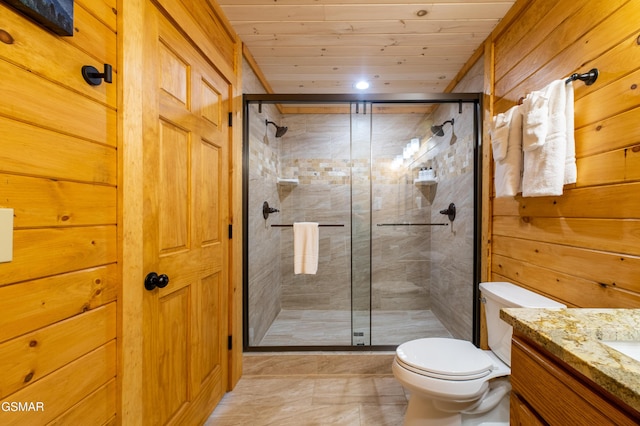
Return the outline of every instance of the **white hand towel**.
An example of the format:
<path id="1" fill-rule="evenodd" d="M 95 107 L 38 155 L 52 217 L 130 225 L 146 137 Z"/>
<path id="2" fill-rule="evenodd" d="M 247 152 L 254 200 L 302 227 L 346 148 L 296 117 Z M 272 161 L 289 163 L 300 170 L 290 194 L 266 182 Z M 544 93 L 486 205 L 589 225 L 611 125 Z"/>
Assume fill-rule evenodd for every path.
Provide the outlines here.
<path id="1" fill-rule="evenodd" d="M 505 159 L 507 154 L 509 138 L 509 131 L 511 116 L 511 109 L 505 113 L 497 114 L 493 119 L 493 124 L 490 131 L 491 137 L 491 143 L 494 160 L 501 161 Z"/>
<path id="2" fill-rule="evenodd" d="M 308 222 L 298 222 L 293 224 L 294 240 L 294 274 L 316 274 L 318 266 L 319 240 L 319 236 L 318 223 Z"/>
<path id="3" fill-rule="evenodd" d="M 532 98 L 533 102 L 525 102 L 527 112 L 524 117 L 523 127 L 525 131 L 523 137 L 524 162 L 523 173 L 523 197 L 562 195 L 565 178 L 565 168 L 567 149 L 567 127 L 566 104 L 567 98 L 564 80 L 556 80 L 546 87 L 542 96 Z M 533 130 L 542 128 L 546 129 L 544 139 L 528 140 L 527 130 Z M 536 138 L 541 135 L 536 132 L 529 133 L 536 133 Z"/>
<path id="4" fill-rule="evenodd" d="M 491 141 L 493 149 L 495 170 L 494 179 L 496 197 L 506 197 L 513 196 L 522 191 L 522 165 L 523 161 L 522 148 L 522 112 L 520 106 L 514 106 L 509 110 L 494 117 L 494 127 L 491 132 Z"/>
<path id="5" fill-rule="evenodd" d="M 525 99 L 522 106 L 523 110 L 523 150 L 526 152 L 540 147 L 544 145 L 546 136 L 548 131 L 549 100 L 543 91 L 533 91 Z"/>

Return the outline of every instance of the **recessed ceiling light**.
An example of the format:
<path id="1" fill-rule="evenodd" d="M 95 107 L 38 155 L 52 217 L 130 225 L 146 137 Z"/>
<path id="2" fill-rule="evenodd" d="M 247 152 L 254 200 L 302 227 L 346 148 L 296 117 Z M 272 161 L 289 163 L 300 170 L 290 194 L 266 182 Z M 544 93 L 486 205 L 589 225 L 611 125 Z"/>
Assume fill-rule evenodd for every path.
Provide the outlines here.
<path id="1" fill-rule="evenodd" d="M 362 80 L 363 81 L 360 81 L 355 84 L 355 88 L 361 90 L 365 90 L 369 88 L 370 84 L 366 81 Z"/>

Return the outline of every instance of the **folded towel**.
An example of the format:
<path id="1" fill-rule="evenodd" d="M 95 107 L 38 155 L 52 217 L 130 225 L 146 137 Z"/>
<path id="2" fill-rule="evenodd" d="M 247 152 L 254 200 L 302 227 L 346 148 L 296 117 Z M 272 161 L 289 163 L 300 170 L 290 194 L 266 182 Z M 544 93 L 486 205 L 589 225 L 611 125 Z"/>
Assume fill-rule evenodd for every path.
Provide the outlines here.
<path id="1" fill-rule="evenodd" d="M 496 197 L 506 197 L 513 196 L 522 191 L 522 167 L 523 163 L 522 148 L 522 112 L 520 106 L 514 106 L 509 110 L 494 117 L 494 127 L 491 132 L 491 141 L 493 149 L 495 170 L 494 175 L 494 181 Z"/>
<path id="2" fill-rule="evenodd" d="M 530 151 L 538 148 L 544 145 L 546 136 L 548 131 L 549 100 L 543 91 L 534 91 L 527 96 L 523 103 L 524 116 L 523 121 L 523 151 Z"/>
<path id="3" fill-rule="evenodd" d="M 316 274 L 318 266 L 319 238 L 318 223 L 308 222 L 298 222 L 293 224 L 294 240 L 294 274 Z"/>
<path id="4" fill-rule="evenodd" d="M 494 160 L 499 161 L 503 160 L 506 158 L 508 147 L 509 129 L 511 116 L 509 112 L 496 115 L 493 119 L 493 125 L 490 131 L 493 156 Z"/>
<path id="5" fill-rule="evenodd" d="M 567 98 L 565 80 L 556 80 L 547 86 L 542 93 L 527 98 L 524 103 L 525 109 L 523 127 L 525 131 L 523 135 L 524 166 L 522 187 L 523 191 L 522 195 L 526 197 L 537 196 L 550 196 L 562 194 L 565 180 L 565 168 L 567 149 L 567 110 L 566 106 Z M 539 131 L 544 128 L 544 132 Z"/>

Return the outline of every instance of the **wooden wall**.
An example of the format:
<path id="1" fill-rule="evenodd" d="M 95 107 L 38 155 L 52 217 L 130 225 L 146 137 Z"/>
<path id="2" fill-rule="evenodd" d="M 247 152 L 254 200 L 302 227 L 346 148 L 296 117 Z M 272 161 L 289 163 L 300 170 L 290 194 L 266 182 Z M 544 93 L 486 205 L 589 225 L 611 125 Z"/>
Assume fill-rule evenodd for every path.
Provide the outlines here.
<path id="1" fill-rule="evenodd" d="M 9 412 L 0 408 L 0 424 L 142 424 L 142 326 L 141 305 L 144 296 L 142 258 L 142 142 L 143 56 L 142 32 L 146 0 L 75 0 L 74 37 L 58 37 L 4 4 L 0 4 L 0 87 L 4 102 L 0 103 L 0 208 L 14 208 L 14 261 L 0 264 L 0 403 L 23 402 L 43 403 L 44 411 Z M 199 27 L 188 30 L 209 41 L 199 44 L 233 84 L 234 113 L 233 162 L 241 165 L 241 127 L 240 46 L 217 5 L 208 1 L 161 1 L 179 23 L 189 12 L 201 18 Z M 231 244 L 230 321 L 235 350 L 229 351 L 230 371 L 228 388 L 232 388 L 240 377 L 242 365 L 241 334 L 241 227 L 236 226 Z M 114 66 L 113 83 L 92 87 L 83 80 L 80 70 L 84 64 L 101 69 L 105 62 Z M 241 224 L 241 168 L 231 168 L 233 220 Z"/>
<path id="2" fill-rule="evenodd" d="M 485 54 L 494 57 L 490 108 L 492 114 L 503 112 L 532 90 L 541 89 L 550 82 L 577 72 L 582 73 L 596 67 L 601 75 L 592 87 L 575 81 L 575 126 L 578 183 L 565 186 L 563 196 L 532 198 L 491 198 L 492 211 L 489 272 L 490 279 L 511 281 L 548 295 L 573 307 L 640 307 L 640 124 L 640 10 L 640 3 L 636 0 L 577 1 L 571 0 L 518 1 L 519 13 L 512 22 L 495 33 Z"/>
<path id="3" fill-rule="evenodd" d="M 58 37 L 0 3 L 0 65 L 2 101 L 0 107 L 0 207 L 14 208 L 14 231 L 13 262 L 0 264 L 0 401 L 43 403 L 43 411 L 0 411 L 0 424 L 42 424 L 52 421 L 67 424 L 106 424 L 116 422 L 116 325 L 119 276 L 117 261 L 117 167 L 116 0 L 75 0 L 75 31 L 73 37 Z M 81 67 L 88 64 L 102 70 L 104 62 L 114 65 L 114 83 L 91 87 L 81 77 Z"/>

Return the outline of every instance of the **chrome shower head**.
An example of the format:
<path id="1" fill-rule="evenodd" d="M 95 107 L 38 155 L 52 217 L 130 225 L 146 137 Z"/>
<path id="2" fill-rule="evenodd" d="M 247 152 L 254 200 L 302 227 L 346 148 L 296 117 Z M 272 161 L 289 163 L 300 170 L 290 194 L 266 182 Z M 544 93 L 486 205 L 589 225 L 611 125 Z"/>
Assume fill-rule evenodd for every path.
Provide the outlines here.
<path id="1" fill-rule="evenodd" d="M 265 120 L 265 123 L 268 127 L 268 124 L 273 124 L 276 128 L 276 130 L 275 137 L 278 138 L 282 137 L 288 130 L 288 127 L 283 126 L 279 126 L 275 123 L 273 121 Z"/>
<path id="2" fill-rule="evenodd" d="M 434 136 L 440 136 L 438 137 L 444 136 L 444 133 L 443 128 L 445 124 L 450 123 L 453 127 L 454 121 L 453 117 L 452 119 L 446 121 L 440 125 L 433 125 L 431 126 L 431 130 Z"/>

